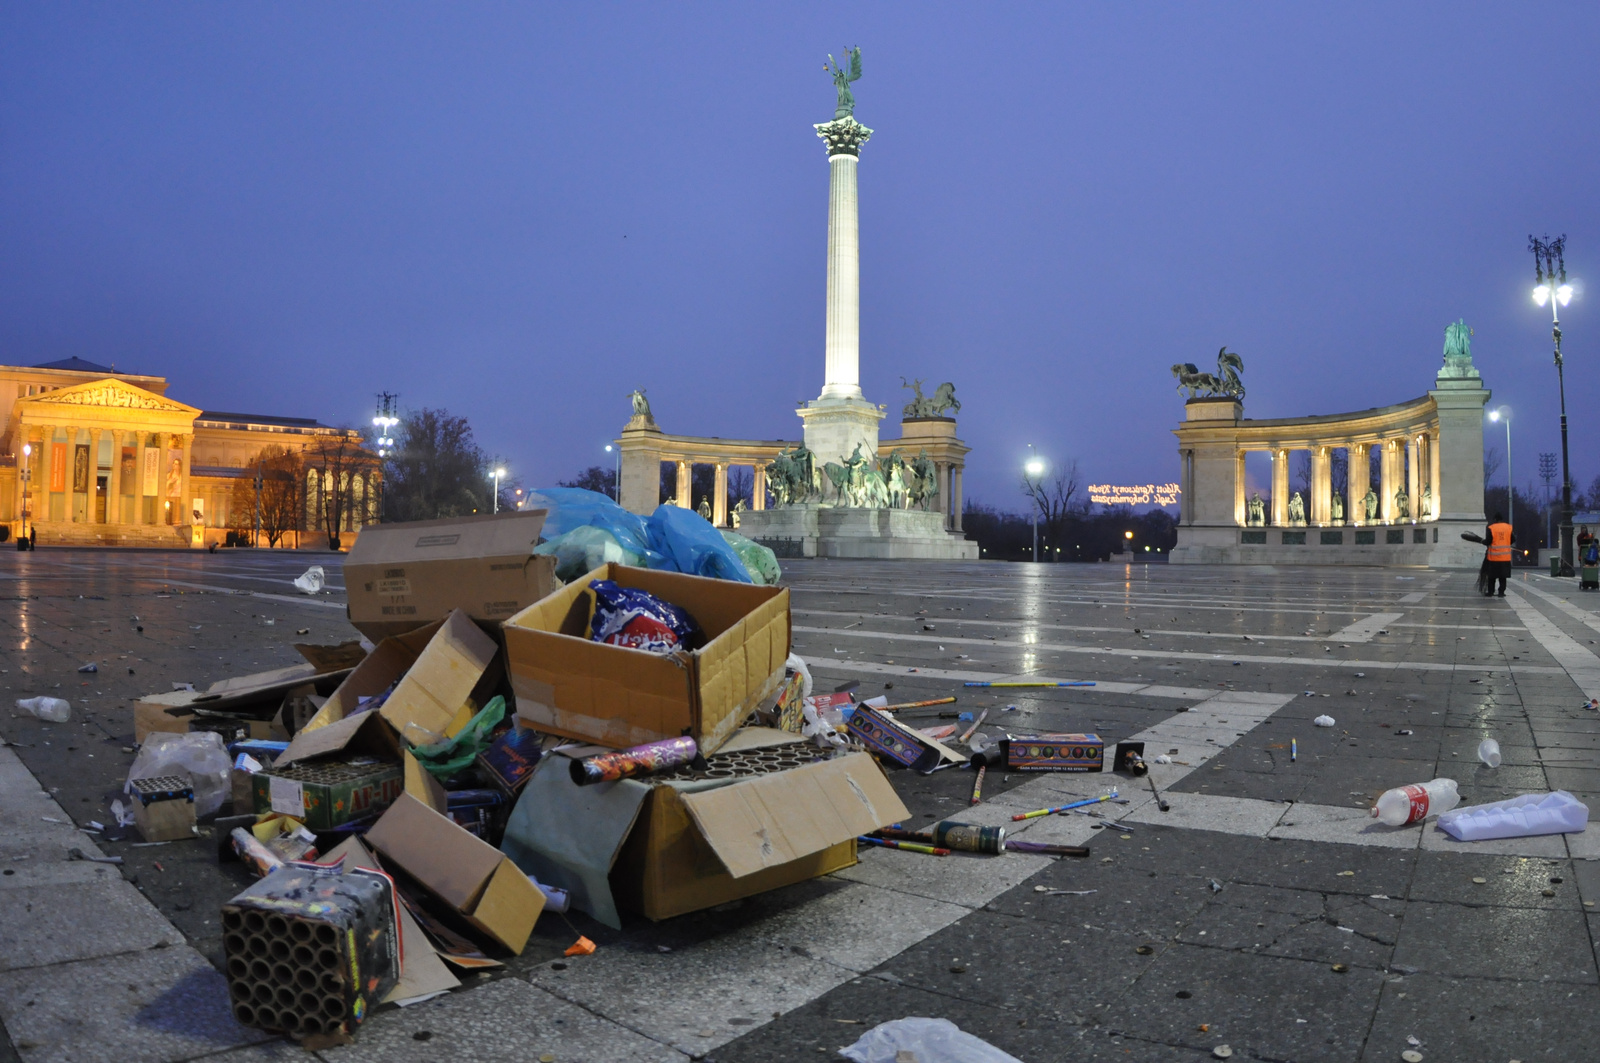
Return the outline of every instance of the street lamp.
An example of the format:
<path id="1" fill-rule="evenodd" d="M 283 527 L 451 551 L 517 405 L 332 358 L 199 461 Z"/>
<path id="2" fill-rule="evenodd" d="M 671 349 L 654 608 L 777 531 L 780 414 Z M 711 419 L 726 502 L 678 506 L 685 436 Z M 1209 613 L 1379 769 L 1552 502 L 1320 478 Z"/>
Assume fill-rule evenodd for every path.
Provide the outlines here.
<path id="1" fill-rule="evenodd" d="M 620 448 L 615 447 L 611 444 L 606 444 L 604 450 L 609 454 L 615 451 L 616 455 L 613 500 L 620 504 L 620 458 L 621 460 Z"/>
<path id="2" fill-rule="evenodd" d="M 498 494 L 500 482 L 506 473 L 503 467 L 496 467 L 492 472 L 492 477 L 494 484 L 494 492 L 492 513 L 498 513 Z"/>
<path id="3" fill-rule="evenodd" d="M 1032 559 L 1034 563 L 1038 563 L 1038 545 L 1037 520 L 1039 509 L 1039 501 L 1038 497 L 1039 481 L 1045 470 L 1045 462 L 1035 454 L 1028 459 L 1024 466 L 1025 478 L 1031 478 L 1030 491 L 1033 503 L 1032 512 L 1032 534 L 1033 538 L 1032 553 Z M 1034 445 L 1028 444 L 1031 451 Z"/>
<path id="4" fill-rule="evenodd" d="M 29 504 L 31 472 L 31 443 L 24 443 L 22 450 L 23 462 L 21 473 L 23 490 L 22 534 L 19 538 L 18 549 L 22 550 L 31 549 L 32 542 L 28 533 Z"/>
<path id="5" fill-rule="evenodd" d="M 380 458 L 385 457 L 392 453 L 395 443 L 394 439 L 389 436 L 389 430 L 400 423 L 395 414 L 395 405 L 398 395 L 386 392 L 378 395 L 379 405 L 372 423 L 378 430 L 378 436 L 374 441 L 378 449 L 377 453 Z"/>
<path id="6" fill-rule="evenodd" d="M 1560 529 L 1560 555 L 1559 576 L 1573 576 L 1573 537 L 1570 464 L 1568 454 L 1568 436 L 1564 389 L 1564 366 L 1561 348 L 1562 333 L 1559 321 L 1559 307 L 1569 304 L 1574 291 L 1566 276 L 1564 262 L 1564 235 L 1552 241 L 1535 238 L 1530 235 L 1529 250 L 1534 254 L 1536 262 L 1536 286 L 1532 292 L 1535 303 L 1542 307 L 1548 302 L 1552 311 L 1552 332 L 1554 347 L 1554 362 L 1558 372 L 1562 469 L 1562 507 Z"/>
<path id="7" fill-rule="evenodd" d="M 1127 546 L 1127 552 L 1131 554 L 1132 552 L 1132 541 L 1134 534 L 1132 530 L 1125 530 L 1124 535 Z"/>
<path id="8" fill-rule="evenodd" d="M 1507 518 L 1514 528 L 1515 519 L 1514 506 L 1514 483 L 1511 444 L 1511 412 L 1508 406 L 1501 406 L 1490 412 L 1488 416 L 1491 422 L 1504 422 L 1506 433 L 1506 456 L 1508 483 L 1508 503 Z"/>

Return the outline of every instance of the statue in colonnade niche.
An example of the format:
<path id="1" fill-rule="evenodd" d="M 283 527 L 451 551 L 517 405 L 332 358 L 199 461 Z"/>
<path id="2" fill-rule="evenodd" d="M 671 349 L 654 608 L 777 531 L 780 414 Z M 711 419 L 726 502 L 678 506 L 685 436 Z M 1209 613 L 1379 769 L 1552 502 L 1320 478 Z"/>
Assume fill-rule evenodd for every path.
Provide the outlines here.
<path id="1" fill-rule="evenodd" d="M 731 521 L 732 527 L 736 528 L 740 527 L 742 514 L 746 511 L 746 507 L 743 497 L 736 501 L 731 513 Z"/>
<path id="2" fill-rule="evenodd" d="M 1423 519 L 1431 519 L 1433 515 L 1432 511 L 1433 505 L 1431 483 L 1424 487 L 1419 509 L 1419 517 Z"/>
<path id="3" fill-rule="evenodd" d="M 1394 498 L 1396 519 L 1403 520 L 1410 519 L 1409 504 L 1409 497 L 1404 487 L 1400 487 L 1396 490 Z"/>
<path id="4" fill-rule="evenodd" d="M 1248 504 L 1247 513 L 1247 525 L 1264 526 L 1266 521 L 1265 514 L 1265 505 L 1259 493 L 1255 492 Z"/>
<path id="5" fill-rule="evenodd" d="M 712 517 L 712 511 L 708 497 L 702 497 L 699 505 L 696 510 L 697 514 L 709 522 Z"/>
<path id="6" fill-rule="evenodd" d="M 1344 523 L 1345 517 L 1345 504 L 1343 495 L 1339 492 L 1333 492 L 1330 499 L 1330 513 L 1332 522 L 1338 524 Z"/>
<path id="7" fill-rule="evenodd" d="M 1306 512 L 1303 498 L 1300 492 L 1296 491 L 1292 494 L 1288 506 L 1288 520 L 1291 525 L 1306 525 Z"/>
<path id="8" fill-rule="evenodd" d="M 1376 522 L 1379 518 L 1379 500 L 1374 490 L 1370 487 L 1362 500 L 1365 514 L 1365 521 L 1370 522 Z"/>

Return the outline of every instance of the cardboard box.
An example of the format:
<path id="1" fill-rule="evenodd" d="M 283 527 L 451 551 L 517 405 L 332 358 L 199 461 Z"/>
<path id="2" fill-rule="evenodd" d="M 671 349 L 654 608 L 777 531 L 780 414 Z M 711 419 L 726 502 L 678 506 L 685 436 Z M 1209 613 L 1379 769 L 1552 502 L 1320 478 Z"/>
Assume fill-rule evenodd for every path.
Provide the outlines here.
<path id="1" fill-rule="evenodd" d="M 460 610 L 474 621 L 493 626 L 548 595 L 555 588 L 555 558 L 531 554 L 539 541 L 547 510 L 526 510 L 496 515 L 372 525 L 365 528 L 344 563 L 348 618 L 356 628 L 373 641 L 404 633 Z"/>
<path id="2" fill-rule="evenodd" d="M 451 735 L 471 717 L 461 712 L 467 700 L 497 680 L 488 673 L 499 647 L 458 609 L 445 619 L 403 635 L 384 639 L 333 693 L 301 733 L 313 732 L 343 719 L 358 708 L 361 698 L 376 696 L 394 687 L 379 712 L 411 745 L 428 745 Z"/>
<path id="3" fill-rule="evenodd" d="M 544 896 L 504 854 L 408 794 L 402 794 L 366 835 L 367 844 L 408 873 L 426 889 L 464 916 L 471 924 L 516 955 L 521 953 L 544 906 Z"/>
<path id="4" fill-rule="evenodd" d="M 788 769 L 741 777 L 726 782 L 625 780 L 604 787 L 577 787 L 559 755 L 547 756 L 537 768 L 509 821 L 502 849 L 542 883 L 571 891 L 573 905 L 608 925 L 620 927 L 619 908 L 637 911 L 656 921 L 820 876 L 856 863 L 856 836 L 910 817 L 877 764 L 865 753 L 853 753 Z"/>
<path id="5" fill-rule="evenodd" d="M 1027 734 L 1009 734 L 1000 741 L 1007 769 L 1019 771 L 1043 771 L 1077 773 L 1101 772 L 1104 768 L 1104 741 L 1093 733 L 1031 733 Z"/>
<path id="6" fill-rule="evenodd" d="M 132 808 L 136 826 L 144 842 L 156 842 L 191 839 L 195 836 L 196 816 L 192 784 L 187 777 L 166 776 L 137 779 L 131 782 Z"/>
<path id="7" fill-rule="evenodd" d="M 518 716 L 534 729 L 620 748 L 688 734 L 706 751 L 715 751 L 752 712 L 774 695 L 783 678 L 791 638 L 788 590 L 610 564 L 591 572 L 506 621 L 502 631 Z M 594 597 L 587 584 L 593 579 L 611 579 L 624 586 L 643 589 L 687 610 L 705 633 L 708 643 L 693 652 L 667 656 L 591 641 L 586 628 Z"/>
<path id="8" fill-rule="evenodd" d="M 178 690 L 149 695 L 135 703 L 134 718 L 135 743 L 141 743 L 152 730 L 186 734 L 204 717 L 213 720 L 207 729 L 220 730 L 228 742 L 234 739 L 234 730 L 243 729 L 250 738 L 271 738 L 273 717 L 290 691 L 310 685 L 318 696 L 330 693 L 351 673 L 352 661 L 363 655 L 355 643 L 332 647 L 301 645 L 294 647 L 309 659 L 304 663 L 270 671 L 221 679 L 202 691 Z"/>

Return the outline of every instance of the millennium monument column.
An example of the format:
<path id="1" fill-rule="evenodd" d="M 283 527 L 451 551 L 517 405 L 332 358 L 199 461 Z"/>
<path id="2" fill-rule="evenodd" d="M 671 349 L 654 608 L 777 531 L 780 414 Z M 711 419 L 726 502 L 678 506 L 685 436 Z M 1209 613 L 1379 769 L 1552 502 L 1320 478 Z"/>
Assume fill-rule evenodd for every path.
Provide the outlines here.
<path id="1" fill-rule="evenodd" d="M 859 227 L 857 171 L 860 149 L 874 132 L 853 118 L 854 98 L 848 85 L 862 76 L 859 47 L 844 57 L 849 66 L 830 65 L 838 97 L 835 120 L 813 126 L 827 148 L 830 172 L 825 361 L 825 382 L 819 397 L 796 411 L 803 422 L 805 444 L 820 463 L 844 461 L 860 446 L 862 455 L 870 460 L 877 454 L 879 424 L 885 413 L 863 397 L 859 380 Z"/>

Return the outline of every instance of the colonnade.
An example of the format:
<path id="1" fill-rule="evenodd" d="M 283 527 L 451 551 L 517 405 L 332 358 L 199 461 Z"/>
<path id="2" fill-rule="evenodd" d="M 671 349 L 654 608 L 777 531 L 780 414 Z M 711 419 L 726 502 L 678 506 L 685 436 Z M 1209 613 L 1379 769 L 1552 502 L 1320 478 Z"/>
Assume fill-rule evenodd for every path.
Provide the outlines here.
<path id="1" fill-rule="evenodd" d="M 1276 443 L 1237 446 L 1234 507 L 1236 523 L 1246 526 L 1330 526 L 1411 523 L 1437 520 L 1442 510 L 1438 428 L 1432 428 L 1399 436 L 1337 443 Z M 1247 489 L 1246 454 L 1266 452 L 1272 461 L 1269 493 L 1258 519 L 1252 512 L 1253 497 Z M 1310 452 L 1309 497 L 1302 496 L 1302 513 L 1294 513 L 1290 465 L 1296 451 Z M 1346 488 L 1338 497 L 1340 513 L 1336 513 L 1333 469 L 1336 450 L 1346 451 Z M 1377 514 L 1369 520 L 1365 501 L 1369 491 L 1376 496 Z M 1371 483 L 1372 452 L 1376 449 L 1378 453 L 1379 480 Z"/>
<path id="2" fill-rule="evenodd" d="M 191 523 L 193 519 L 184 500 L 190 498 L 190 470 L 194 434 L 86 427 L 72 424 L 27 423 L 21 426 L 21 443 L 28 447 L 27 476 L 16 477 L 17 498 L 14 510 L 20 518 L 25 509 L 30 523 L 153 525 Z M 102 460 L 101 453 L 108 446 L 110 460 Z M 81 447 L 85 460 L 77 460 Z M 22 445 L 15 448 L 21 458 Z"/>

